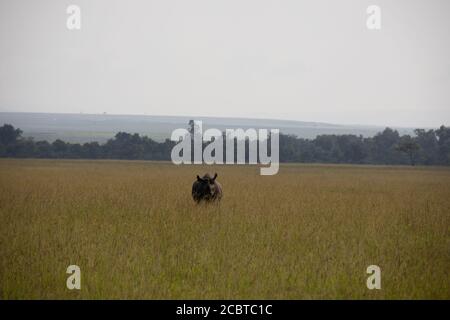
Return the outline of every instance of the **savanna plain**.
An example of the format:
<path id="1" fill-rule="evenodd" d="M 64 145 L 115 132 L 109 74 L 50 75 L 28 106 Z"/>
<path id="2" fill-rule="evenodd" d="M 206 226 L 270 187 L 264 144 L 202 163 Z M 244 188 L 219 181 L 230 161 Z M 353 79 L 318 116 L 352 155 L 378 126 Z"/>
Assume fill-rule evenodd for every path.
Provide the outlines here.
<path id="1" fill-rule="evenodd" d="M 0 299 L 309 299 L 450 299 L 450 172 L 449 168 L 282 164 L 279 173 L 273 176 L 260 176 L 258 166 L 197 166 L 145 161 L 25 160 L 3 159 L 0 163 Z M 218 180 L 223 186 L 224 196 L 220 204 L 196 205 L 191 197 L 191 188 L 197 174 L 202 175 L 206 172 L 218 172 Z M 67 267 L 74 264 L 81 268 L 81 290 L 67 290 Z M 381 290 L 368 290 L 366 268 L 377 264 L 381 269 Z"/>

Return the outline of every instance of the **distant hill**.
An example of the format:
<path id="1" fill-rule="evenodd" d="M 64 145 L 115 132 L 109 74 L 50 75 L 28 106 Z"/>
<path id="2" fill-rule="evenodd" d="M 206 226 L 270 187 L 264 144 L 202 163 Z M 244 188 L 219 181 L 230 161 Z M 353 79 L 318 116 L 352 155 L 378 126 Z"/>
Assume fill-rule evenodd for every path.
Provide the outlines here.
<path id="1" fill-rule="evenodd" d="M 155 140 L 160 141 L 170 137 L 172 131 L 177 128 L 187 128 L 188 121 L 191 119 L 203 121 L 204 129 L 213 127 L 221 130 L 239 128 L 278 128 L 282 133 L 291 134 L 304 138 L 313 138 L 321 134 L 352 134 L 370 137 L 383 130 L 382 126 L 343 125 L 324 123 L 283 120 L 259 119 L 174 116 L 123 115 L 95 114 L 69 114 L 47 113 L 24 113 L 0 112 L 0 126 L 6 123 L 22 130 L 25 137 L 32 137 L 36 140 L 46 140 L 50 142 L 59 139 L 69 142 L 78 143 L 97 141 L 102 143 L 113 137 L 117 132 L 121 131 L 146 135 Z M 413 128 L 392 128 L 398 130 L 400 134 L 413 134 Z"/>

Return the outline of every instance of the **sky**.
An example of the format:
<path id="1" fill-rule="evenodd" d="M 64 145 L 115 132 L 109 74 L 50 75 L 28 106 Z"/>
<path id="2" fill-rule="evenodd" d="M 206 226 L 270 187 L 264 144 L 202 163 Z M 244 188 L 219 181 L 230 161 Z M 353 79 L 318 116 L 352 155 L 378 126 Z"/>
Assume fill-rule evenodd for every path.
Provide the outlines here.
<path id="1" fill-rule="evenodd" d="M 414 127 L 433 127 L 450 124 L 450 0 L 307 0 L 94 0 L 0 0 L 0 112 L 98 113 L 266 118 L 350 124 Z M 78 5 L 81 11 L 81 30 L 69 30 L 66 26 L 68 5 Z M 366 25 L 369 15 L 366 11 L 369 5 L 377 5 L 381 10 L 381 29 L 369 30 Z"/>

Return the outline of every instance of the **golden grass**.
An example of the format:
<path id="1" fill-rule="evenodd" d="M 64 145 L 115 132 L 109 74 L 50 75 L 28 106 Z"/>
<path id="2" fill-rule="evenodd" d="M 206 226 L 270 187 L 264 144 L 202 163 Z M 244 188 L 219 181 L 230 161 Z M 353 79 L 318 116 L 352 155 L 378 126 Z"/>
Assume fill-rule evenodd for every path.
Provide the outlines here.
<path id="1" fill-rule="evenodd" d="M 260 176 L 257 166 L 175 166 L 169 163 L 125 161 L 0 160 L 0 299 L 64 298 L 227 299 L 312 299 L 345 299 L 450 298 L 450 169 L 438 168 L 303 165 L 283 165 L 276 176 Z M 219 206 L 196 206 L 189 195 L 195 175 L 217 171 L 224 190 L 224 198 Z M 382 272 L 382 290 L 368 290 L 366 286 L 366 267 L 373 264 L 380 265 Z M 82 275 L 81 291 L 66 289 L 66 269 L 71 263 L 80 266 Z"/>

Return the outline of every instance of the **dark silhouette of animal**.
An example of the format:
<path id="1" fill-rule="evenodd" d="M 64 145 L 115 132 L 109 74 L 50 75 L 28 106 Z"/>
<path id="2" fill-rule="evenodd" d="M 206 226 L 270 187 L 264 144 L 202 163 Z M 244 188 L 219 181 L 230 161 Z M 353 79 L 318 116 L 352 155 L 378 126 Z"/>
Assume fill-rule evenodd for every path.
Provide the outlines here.
<path id="1" fill-rule="evenodd" d="M 217 173 L 212 178 L 207 172 L 201 179 L 197 174 L 197 180 L 193 183 L 192 190 L 192 196 L 195 202 L 199 203 L 203 201 L 204 202 L 212 202 L 219 201 L 222 197 L 222 187 L 219 182 L 216 181 Z"/>

